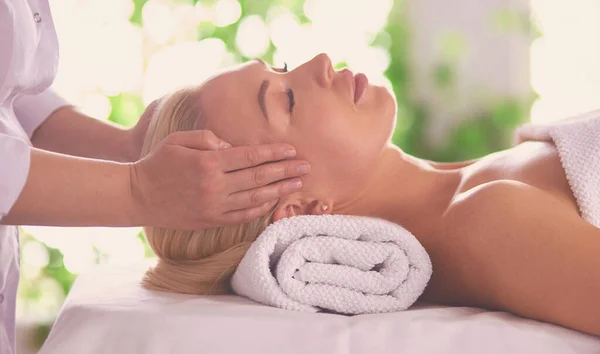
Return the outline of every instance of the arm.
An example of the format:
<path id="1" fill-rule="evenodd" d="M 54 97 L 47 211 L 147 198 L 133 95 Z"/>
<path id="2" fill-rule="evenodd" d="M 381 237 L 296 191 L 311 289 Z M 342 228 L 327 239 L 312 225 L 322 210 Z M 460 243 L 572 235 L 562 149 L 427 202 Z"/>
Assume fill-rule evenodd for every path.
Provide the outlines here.
<path id="1" fill-rule="evenodd" d="M 139 156 L 140 144 L 134 145 L 133 130 L 126 130 L 112 123 L 94 119 L 79 112 L 51 90 L 47 90 L 37 95 L 20 97 L 15 103 L 15 112 L 20 122 L 30 137 L 33 144 L 36 148 L 74 156 L 93 158 L 123 162 L 134 162 Z"/>
<path id="2" fill-rule="evenodd" d="M 10 163 L 2 166 L 9 169 L 8 180 L 5 174 L 0 174 L 0 222 L 4 224 L 63 226 L 152 226 L 190 230 L 248 222 L 266 214 L 281 197 L 295 192 L 301 187 L 293 182 L 306 173 L 297 168 L 306 162 L 293 159 L 293 147 L 286 144 L 259 145 L 223 149 L 224 142 L 208 131 L 195 130 L 172 133 L 157 145 L 148 156 L 131 164 L 81 158 L 32 149 L 22 140 L 0 134 L 0 162 Z"/>
<path id="3" fill-rule="evenodd" d="M 66 106 L 58 109 L 50 115 L 48 119 L 36 129 L 32 136 L 32 143 L 37 148 L 69 155 L 123 162 L 132 162 L 139 156 L 139 152 L 134 147 L 131 132 L 107 121 L 101 121 L 90 117 L 78 111 L 73 106 Z"/>
<path id="4" fill-rule="evenodd" d="M 18 198 L 6 216 L 1 220 L 2 224 L 15 225 L 81 226 L 138 226 L 144 223 L 134 208 L 130 185 L 130 165 L 106 161 L 86 159 L 53 153 L 27 147 L 26 152 L 31 155 L 24 158 L 26 181 Z M 22 189 L 13 186 L 15 194 Z"/>
<path id="5" fill-rule="evenodd" d="M 563 326 L 595 335 L 600 335 L 600 230 L 582 219 L 577 212 L 555 197 L 543 191 L 521 183 L 501 181 L 472 195 L 469 207 L 464 207 L 461 218 L 465 237 L 459 236 L 463 248 L 462 278 L 465 282 L 465 298 L 484 307 L 509 311 L 518 315 Z"/>

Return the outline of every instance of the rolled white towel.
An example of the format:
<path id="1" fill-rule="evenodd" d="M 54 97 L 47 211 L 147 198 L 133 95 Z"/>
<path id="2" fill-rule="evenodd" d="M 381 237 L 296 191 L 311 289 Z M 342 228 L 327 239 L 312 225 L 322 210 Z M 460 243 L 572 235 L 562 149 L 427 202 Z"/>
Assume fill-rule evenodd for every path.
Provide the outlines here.
<path id="1" fill-rule="evenodd" d="M 557 148 L 567 179 L 578 205 L 582 218 L 600 229 L 600 110 L 587 113 L 577 116 L 553 126 L 549 133 Z"/>
<path id="2" fill-rule="evenodd" d="M 516 143 L 528 140 L 539 141 L 553 141 L 558 150 L 561 162 L 570 187 L 577 202 L 580 214 L 582 218 L 600 229 L 600 109 L 576 115 L 548 124 L 525 124 L 516 131 Z"/>
<path id="3" fill-rule="evenodd" d="M 431 261 L 425 249 L 411 233 L 399 225 L 377 218 L 342 215 L 307 215 L 282 219 L 270 225 L 251 246 L 242 260 L 232 278 L 231 284 L 234 291 L 238 294 L 264 304 L 291 310 L 315 312 L 323 310 L 346 314 L 376 313 L 405 310 L 414 303 L 423 292 L 432 274 Z"/>

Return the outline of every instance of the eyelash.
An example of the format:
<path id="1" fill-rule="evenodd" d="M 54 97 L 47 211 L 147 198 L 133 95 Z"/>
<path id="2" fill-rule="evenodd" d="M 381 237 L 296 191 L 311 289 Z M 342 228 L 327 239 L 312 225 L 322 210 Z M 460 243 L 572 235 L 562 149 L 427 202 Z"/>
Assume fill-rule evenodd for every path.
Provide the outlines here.
<path id="1" fill-rule="evenodd" d="M 295 100 L 293 91 L 290 88 L 289 90 L 288 88 L 287 93 L 289 100 L 289 112 L 291 113 L 293 110 L 295 104 Z"/>
<path id="2" fill-rule="evenodd" d="M 288 89 L 287 92 L 288 97 L 289 101 L 289 112 L 292 113 L 295 103 L 295 98 L 292 89 Z M 288 66 L 286 62 L 284 62 L 284 67 L 282 71 L 285 73 L 289 72 L 288 71 Z"/>

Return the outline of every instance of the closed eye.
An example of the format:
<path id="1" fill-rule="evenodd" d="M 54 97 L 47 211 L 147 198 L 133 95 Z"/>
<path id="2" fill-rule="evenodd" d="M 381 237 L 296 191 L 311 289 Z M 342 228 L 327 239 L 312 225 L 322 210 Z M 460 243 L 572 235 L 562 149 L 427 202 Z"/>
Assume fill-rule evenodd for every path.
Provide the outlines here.
<path id="1" fill-rule="evenodd" d="M 295 105 L 295 100 L 294 93 L 292 89 L 288 89 L 287 91 L 287 95 L 289 100 L 289 112 L 292 113 Z M 287 73 L 288 71 L 288 66 L 286 62 L 284 62 L 284 66 L 282 69 L 278 69 L 283 73 Z"/>
<path id="2" fill-rule="evenodd" d="M 287 89 L 286 93 L 287 93 L 288 98 L 289 102 L 289 113 L 292 113 L 295 105 L 295 98 L 294 93 L 292 89 Z M 280 73 L 287 73 L 288 71 L 288 66 L 286 62 L 284 62 L 284 67 L 282 68 L 272 68 L 272 71 L 273 70 Z M 258 60 L 264 64 L 264 61 L 257 59 Z"/>
<path id="3" fill-rule="evenodd" d="M 289 111 L 291 114 L 295 105 L 295 99 L 294 94 L 292 89 L 288 89 L 287 92 L 287 93 L 289 100 Z"/>

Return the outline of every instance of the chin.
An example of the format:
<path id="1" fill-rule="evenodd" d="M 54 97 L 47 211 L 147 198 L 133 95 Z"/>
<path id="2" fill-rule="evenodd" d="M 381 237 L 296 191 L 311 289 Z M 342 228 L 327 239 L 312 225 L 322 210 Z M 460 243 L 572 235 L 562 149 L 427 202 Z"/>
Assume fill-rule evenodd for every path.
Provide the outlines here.
<path id="1" fill-rule="evenodd" d="M 384 86 L 380 86 L 383 95 L 390 99 L 394 104 L 394 107 L 396 104 L 396 98 L 393 89 L 393 87 L 389 85 L 382 85 Z"/>
<path id="2" fill-rule="evenodd" d="M 381 87 L 382 99 L 382 103 L 383 111 L 381 116 L 382 118 L 383 124 L 385 124 L 387 131 L 387 140 L 391 139 L 396 126 L 397 106 L 397 102 L 394 94 L 386 88 Z"/>
<path id="3" fill-rule="evenodd" d="M 383 107 L 383 111 L 382 114 L 387 114 L 395 116 L 397 109 L 397 101 L 392 89 L 386 86 L 372 85 L 371 89 L 375 95 L 375 100 L 379 106 Z"/>

